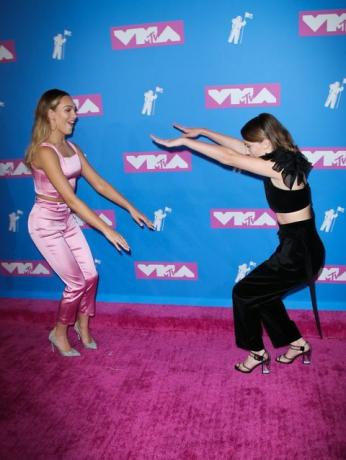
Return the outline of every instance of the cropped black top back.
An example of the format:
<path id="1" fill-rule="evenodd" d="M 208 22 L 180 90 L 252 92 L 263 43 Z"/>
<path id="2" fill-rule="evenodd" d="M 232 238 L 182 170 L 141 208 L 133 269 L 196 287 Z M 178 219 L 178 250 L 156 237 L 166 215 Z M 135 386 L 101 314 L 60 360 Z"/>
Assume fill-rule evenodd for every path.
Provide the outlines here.
<path id="1" fill-rule="evenodd" d="M 278 149 L 270 153 L 261 156 L 262 159 L 274 162 L 273 167 L 274 171 L 281 172 L 283 181 L 290 190 L 281 189 L 275 186 L 269 177 L 265 178 L 264 183 L 266 196 L 269 206 L 274 212 L 281 213 L 286 213 L 298 211 L 306 207 L 311 204 L 311 191 L 306 179 L 312 167 L 312 166 L 301 152 L 294 152 Z M 298 185 L 305 182 L 305 187 L 297 190 L 292 190 L 292 186 L 296 180 Z"/>

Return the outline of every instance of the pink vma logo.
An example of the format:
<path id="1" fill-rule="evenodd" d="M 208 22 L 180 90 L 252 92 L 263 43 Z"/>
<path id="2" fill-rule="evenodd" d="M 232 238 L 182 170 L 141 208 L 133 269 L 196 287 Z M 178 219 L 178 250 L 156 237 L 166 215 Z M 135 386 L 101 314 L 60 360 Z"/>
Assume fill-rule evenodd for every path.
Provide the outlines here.
<path id="1" fill-rule="evenodd" d="M 101 220 L 102 220 L 108 225 L 113 228 L 115 228 L 115 212 L 112 210 L 93 210 L 98 216 Z M 77 221 L 77 222 L 82 229 L 88 229 L 92 228 L 75 214 L 74 216 Z"/>
<path id="2" fill-rule="evenodd" d="M 11 276 L 26 276 L 33 277 L 31 276 L 39 277 L 43 277 L 52 276 L 52 271 L 47 262 L 43 260 L 36 260 L 26 261 L 11 260 L 7 261 L 0 261 L 0 273 L 4 275 Z"/>
<path id="3" fill-rule="evenodd" d="M 301 149 L 302 152 L 313 165 L 317 169 L 346 169 L 346 147 L 305 147 Z"/>
<path id="4" fill-rule="evenodd" d="M 344 265 L 325 265 L 317 280 L 317 282 L 322 283 L 342 283 L 342 284 L 346 283 L 346 266 Z"/>
<path id="5" fill-rule="evenodd" d="M 161 172 L 188 171 L 192 170 L 192 164 L 191 153 L 184 151 L 177 153 L 142 152 L 124 153 L 124 168 L 126 173 Z"/>
<path id="6" fill-rule="evenodd" d="M 346 34 L 346 9 L 337 9 L 333 10 L 307 11 L 300 12 L 299 17 L 299 34 L 302 36 L 310 36 L 333 35 L 342 35 Z"/>
<path id="7" fill-rule="evenodd" d="M 78 115 L 79 117 L 84 116 L 96 116 L 103 115 L 102 98 L 100 94 L 89 94 L 87 95 L 72 96 L 73 101 L 76 106 Z"/>
<path id="8" fill-rule="evenodd" d="M 141 279 L 173 280 L 188 280 L 193 281 L 198 279 L 197 267 L 196 263 L 165 262 L 164 262 L 135 262 L 135 268 L 136 278 Z"/>
<path id="9" fill-rule="evenodd" d="M 216 108 L 230 108 L 269 106 L 275 106 L 280 105 L 280 84 L 273 83 L 269 84 L 250 84 L 219 86 L 208 86 L 205 90 L 205 95 L 206 107 L 211 109 Z"/>
<path id="10" fill-rule="evenodd" d="M 210 211 L 211 219 L 211 227 L 219 229 L 224 228 L 260 228 L 265 229 L 272 228 L 276 228 L 277 224 L 274 213 L 269 209 L 214 209 Z"/>
<path id="11" fill-rule="evenodd" d="M 132 25 L 117 27 L 113 27 L 111 30 L 111 35 L 112 49 L 119 50 L 134 48 L 138 48 L 158 46 L 184 44 L 184 25 L 183 21 L 172 21 L 168 22 L 149 23 L 138 25 Z"/>
<path id="12" fill-rule="evenodd" d="M 15 42 L 11 40 L 12 41 L 0 41 L 0 63 L 3 63 L 12 62 L 16 61 Z"/>
<path id="13" fill-rule="evenodd" d="M 0 178 L 19 177 L 27 177 L 31 176 L 31 172 L 26 166 L 23 161 L 24 160 L 11 159 L 13 160 L 0 160 Z"/>

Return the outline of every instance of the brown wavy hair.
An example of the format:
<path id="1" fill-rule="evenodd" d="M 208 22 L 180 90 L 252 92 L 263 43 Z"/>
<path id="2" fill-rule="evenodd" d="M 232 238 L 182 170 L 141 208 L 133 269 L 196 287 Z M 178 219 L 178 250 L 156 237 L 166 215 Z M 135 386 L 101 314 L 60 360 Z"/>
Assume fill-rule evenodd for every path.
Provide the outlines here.
<path id="1" fill-rule="evenodd" d="M 57 89 L 52 89 L 45 92 L 39 99 L 35 112 L 34 123 L 32 129 L 32 135 L 31 142 L 26 150 L 24 162 L 30 169 L 33 156 L 38 146 L 48 138 L 51 132 L 51 128 L 48 117 L 48 112 L 50 109 L 55 110 L 63 96 L 70 96 L 67 92 Z"/>
<path id="2" fill-rule="evenodd" d="M 250 120 L 242 127 L 241 132 L 243 139 L 252 142 L 260 142 L 265 139 L 269 139 L 272 145 L 274 150 L 281 148 L 290 151 L 296 152 L 300 150 L 294 142 L 292 137 L 288 130 L 272 115 L 268 113 L 262 113 Z"/>

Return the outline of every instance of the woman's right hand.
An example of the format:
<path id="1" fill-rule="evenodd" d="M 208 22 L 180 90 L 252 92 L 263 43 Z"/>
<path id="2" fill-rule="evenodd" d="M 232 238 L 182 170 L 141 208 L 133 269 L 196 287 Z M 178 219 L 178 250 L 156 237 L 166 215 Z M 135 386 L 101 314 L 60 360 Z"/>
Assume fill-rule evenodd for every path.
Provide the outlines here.
<path id="1" fill-rule="evenodd" d="M 105 237 L 114 245 L 120 253 L 122 249 L 126 251 L 130 251 L 130 247 L 126 241 L 122 236 L 122 235 L 115 231 L 110 227 L 104 232 Z"/>
<path id="2" fill-rule="evenodd" d="M 178 124 L 174 124 L 173 127 L 177 129 L 183 133 L 183 136 L 181 137 L 190 138 L 196 138 L 202 135 L 203 135 L 203 128 L 189 128 Z"/>

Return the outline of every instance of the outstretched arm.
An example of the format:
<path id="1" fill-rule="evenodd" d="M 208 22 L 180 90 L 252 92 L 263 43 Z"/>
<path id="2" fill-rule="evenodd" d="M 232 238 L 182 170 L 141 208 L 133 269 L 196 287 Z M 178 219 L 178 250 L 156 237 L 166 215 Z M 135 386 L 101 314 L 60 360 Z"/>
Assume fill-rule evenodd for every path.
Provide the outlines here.
<path id="1" fill-rule="evenodd" d="M 231 149 L 239 154 L 248 155 L 249 151 L 243 141 L 234 137 L 215 132 L 211 130 L 204 128 L 190 128 L 177 124 L 173 124 L 174 127 L 179 130 L 183 133 L 182 137 L 189 138 L 197 138 L 201 136 L 206 137 L 216 143 L 220 145 Z"/>
<path id="2" fill-rule="evenodd" d="M 82 167 L 82 174 L 83 176 L 97 192 L 119 206 L 127 210 L 135 221 L 141 226 L 146 225 L 149 229 L 154 229 L 154 225 L 145 215 L 140 212 L 119 192 L 108 182 L 99 175 L 92 167 L 83 154 L 79 149 L 78 152 L 81 161 Z"/>
<path id="3" fill-rule="evenodd" d="M 168 148 L 182 147 L 186 147 L 197 152 L 222 164 L 263 176 L 270 177 L 276 179 L 280 179 L 281 173 L 277 172 L 272 169 L 272 163 L 259 158 L 241 154 L 229 148 L 220 145 L 212 144 L 188 138 L 181 137 L 174 139 L 162 139 L 151 134 L 151 137 L 156 143 Z"/>
<path id="4" fill-rule="evenodd" d="M 125 239 L 119 233 L 115 231 L 101 219 L 80 199 L 76 196 L 70 184 L 62 171 L 59 160 L 55 152 L 51 149 L 47 147 L 40 147 L 35 155 L 35 165 L 44 171 L 55 188 L 68 206 L 81 217 L 84 221 L 104 234 L 105 237 L 120 251 L 122 249 L 129 251 L 129 246 Z"/>

